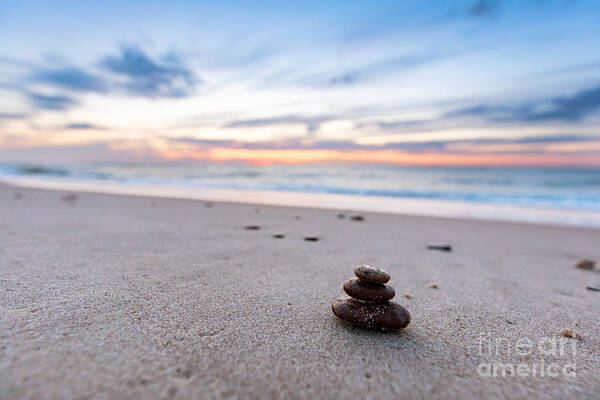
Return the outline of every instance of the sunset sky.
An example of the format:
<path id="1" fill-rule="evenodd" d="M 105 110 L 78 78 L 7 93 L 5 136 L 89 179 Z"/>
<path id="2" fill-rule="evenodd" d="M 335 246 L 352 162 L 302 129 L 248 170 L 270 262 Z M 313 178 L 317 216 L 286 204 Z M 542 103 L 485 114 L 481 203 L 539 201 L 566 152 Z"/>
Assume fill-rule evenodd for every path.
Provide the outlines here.
<path id="1" fill-rule="evenodd" d="M 132 1 L 23 1 L 0 2 L 0 162 L 75 162 L 98 161 L 134 162 L 209 161 L 241 161 L 256 164 L 324 162 L 374 162 L 433 165 L 600 165 L 600 4 L 592 1 L 339 1 L 268 2 Z"/>

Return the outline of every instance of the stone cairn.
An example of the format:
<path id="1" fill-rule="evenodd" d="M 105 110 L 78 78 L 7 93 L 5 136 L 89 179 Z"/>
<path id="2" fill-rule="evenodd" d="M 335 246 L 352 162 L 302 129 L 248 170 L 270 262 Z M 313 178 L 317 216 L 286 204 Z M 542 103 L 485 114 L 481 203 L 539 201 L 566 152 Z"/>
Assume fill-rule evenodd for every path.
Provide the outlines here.
<path id="1" fill-rule="evenodd" d="M 385 284 L 391 279 L 388 273 L 376 267 L 365 265 L 360 265 L 354 269 L 355 277 L 344 282 L 343 289 L 351 297 L 343 296 L 335 299 L 332 305 L 333 313 L 339 318 L 361 327 L 370 329 L 395 331 L 406 327 L 410 322 L 410 314 L 405 308 L 398 304 L 390 301 L 395 295 L 394 288 Z"/>

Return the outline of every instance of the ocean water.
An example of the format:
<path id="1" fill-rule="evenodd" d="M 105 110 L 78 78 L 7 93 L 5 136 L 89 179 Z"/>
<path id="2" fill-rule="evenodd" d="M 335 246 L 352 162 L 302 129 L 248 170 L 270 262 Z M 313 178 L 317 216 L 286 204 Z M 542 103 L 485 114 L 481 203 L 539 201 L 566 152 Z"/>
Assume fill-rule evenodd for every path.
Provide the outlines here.
<path id="1" fill-rule="evenodd" d="M 263 166 L 216 164 L 178 164 L 156 165 L 91 163 L 71 165 L 0 164 L 0 178 L 23 176 L 67 181 L 80 180 L 109 182 L 123 185 L 138 184 L 203 188 L 318 193 L 327 193 L 395 198 L 447 200 L 468 203 L 500 204 L 540 208 L 575 210 L 600 211 L 600 169 L 516 168 L 421 167 L 413 167 L 382 165 L 291 165 Z"/>

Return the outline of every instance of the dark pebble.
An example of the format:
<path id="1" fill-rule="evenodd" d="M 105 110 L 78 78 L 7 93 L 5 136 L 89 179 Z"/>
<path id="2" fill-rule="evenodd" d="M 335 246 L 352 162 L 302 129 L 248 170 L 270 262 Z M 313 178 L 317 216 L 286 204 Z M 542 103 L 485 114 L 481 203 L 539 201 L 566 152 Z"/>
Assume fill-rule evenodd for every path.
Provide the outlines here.
<path id="1" fill-rule="evenodd" d="M 445 251 L 450 252 L 452 249 L 451 245 L 443 243 L 432 243 L 427 245 L 427 249 Z"/>
<path id="2" fill-rule="evenodd" d="M 367 303 L 344 296 L 334 300 L 332 307 L 333 313 L 339 318 L 364 328 L 395 331 L 406 327 L 410 322 L 410 314 L 405 308 L 394 302 L 376 303 Z"/>
<path id="3" fill-rule="evenodd" d="M 63 195 L 61 199 L 64 201 L 69 202 L 73 202 L 77 200 L 78 200 L 78 196 L 75 194 L 71 193 L 72 194 Z"/>
<path id="4" fill-rule="evenodd" d="M 245 226 L 245 229 L 248 230 L 259 230 L 260 228 L 260 226 L 256 225 L 249 225 Z"/>
<path id="5" fill-rule="evenodd" d="M 355 276 L 364 281 L 377 284 L 383 284 L 387 283 L 390 279 L 390 275 L 385 271 L 379 268 L 372 266 L 363 264 L 356 267 L 354 271 Z"/>
<path id="6" fill-rule="evenodd" d="M 300 220 L 302 218 L 298 215 L 297 215 L 293 218 L 296 220 Z"/>
<path id="7" fill-rule="evenodd" d="M 591 260 L 587 259 L 581 259 L 574 264 L 575 268 L 586 270 L 593 270 L 595 266 L 595 262 Z"/>
<path id="8" fill-rule="evenodd" d="M 282 233 L 275 233 L 272 235 L 273 237 L 274 238 L 280 239 L 285 237 L 286 236 Z"/>
<path id="9" fill-rule="evenodd" d="M 343 289 L 348 295 L 356 299 L 373 302 L 382 302 L 391 300 L 395 295 L 395 291 L 393 287 L 381 284 L 371 284 L 357 278 L 353 278 L 344 282 Z"/>
<path id="10" fill-rule="evenodd" d="M 337 218 L 339 219 L 343 219 L 345 218 L 345 214 L 343 213 L 339 213 L 338 215 L 337 213 Z"/>
<path id="11" fill-rule="evenodd" d="M 319 237 L 315 236 L 308 236 L 304 237 L 305 242 L 306 241 L 310 241 L 315 242 L 319 240 Z"/>
<path id="12" fill-rule="evenodd" d="M 600 283 L 596 284 L 592 284 L 587 286 L 586 289 L 592 291 L 596 291 L 600 292 Z"/>
<path id="13" fill-rule="evenodd" d="M 355 221 L 363 221 L 364 219 L 365 218 L 361 215 L 354 215 L 350 217 L 350 220 Z"/>

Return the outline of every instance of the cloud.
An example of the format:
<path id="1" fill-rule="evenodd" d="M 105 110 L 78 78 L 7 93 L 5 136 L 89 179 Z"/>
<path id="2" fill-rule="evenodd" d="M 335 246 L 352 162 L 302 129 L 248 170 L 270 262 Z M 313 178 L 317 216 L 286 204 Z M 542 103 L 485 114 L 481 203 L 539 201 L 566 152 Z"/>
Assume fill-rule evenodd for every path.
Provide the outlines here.
<path id="1" fill-rule="evenodd" d="M 93 162 L 97 161 L 122 163 L 141 162 L 159 162 L 163 160 L 162 156 L 144 143 L 137 143 L 136 149 L 116 148 L 113 143 L 99 142 L 95 142 L 90 144 L 52 145 L 30 147 L 16 146 L 5 146 L 0 149 L 0 160 L 4 162 L 24 162 L 28 164 L 35 163 L 40 163 Z"/>
<path id="2" fill-rule="evenodd" d="M 329 85 L 337 86 L 344 85 L 350 85 L 365 81 L 382 77 L 386 75 L 411 70 L 432 63 L 457 56 L 461 53 L 449 53 L 428 52 L 424 53 L 407 54 L 378 61 L 370 64 L 364 67 L 342 73 L 329 78 L 325 81 Z M 309 78 L 308 81 L 314 80 L 314 78 Z"/>
<path id="3" fill-rule="evenodd" d="M 581 120 L 600 109 L 600 87 L 580 91 L 571 96 L 557 97 L 516 106 L 501 106 L 479 105 L 451 111 L 443 116 L 447 118 L 463 117 L 467 116 L 483 118 L 491 122 L 530 122 L 563 121 L 572 122 Z"/>
<path id="4" fill-rule="evenodd" d="M 258 141 L 252 142 L 236 140 L 205 139 L 201 139 L 190 137 L 163 137 L 164 140 L 176 143 L 184 143 L 200 147 L 220 147 L 242 149 L 255 149 L 280 150 L 303 149 L 332 149 L 341 150 L 376 148 L 372 146 L 367 146 L 361 145 L 349 140 L 333 141 L 308 141 L 297 139 L 290 139 L 274 140 Z"/>
<path id="5" fill-rule="evenodd" d="M 123 47 L 119 54 L 102 58 L 100 66 L 111 73 L 106 76 L 106 72 L 98 73 L 94 70 L 67 64 L 56 64 L 63 61 L 54 61 L 50 64 L 25 62 L 15 59 L 0 56 L 0 64 L 15 66 L 25 71 L 19 79 L 13 79 L 11 83 L 0 82 L 0 88 L 15 91 L 24 95 L 36 110 L 46 110 L 63 111 L 80 104 L 78 95 L 87 92 L 106 94 L 111 93 L 125 93 L 133 96 L 156 97 L 182 97 L 190 95 L 199 81 L 174 53 L 166 54 L 162 58 L 154 60 L 136 46 Z M 0 119 L 23 119 L 30 115 L 13 114 L 1 112 Z M 73 124 L 73 126 L 66 126 L 62 129 L 99 129 L 88 125 Z M 50 93 L 43 93 L 35 86 L 40 84 L 51 87 L 54 91 Z"/>
<path id="6" fill-rule="evenodd" d="M 347 85 L 355 83 L 358 79 L 359 75 L 359 73 L 355 71 L 356 72 L 348 72 L 338 76 L 333 77 L 329 79 L 329 84 L 334 85 Z"/>
<path id="7" fill-rule="evenodd" d="M 498 10 L 499 5 L 496 0 L 475 0 L 470 6 L 468 10 L 468 15 L 475 17 L 482 17 L 495 16 Z"/>
<path id="8" fill-rule="evenodd" d="M 459 144 L 477 145 L 512 144 L 529 144 L 591 142 L 600 142 L 600 136 L 584 135 L 546 135 L 544 136 L 534 136 L 511 139 L 493 138 L 449 140 L 434 140 L 418 142 L 391 142 L 378 145 L 370 144 L 361 144 L 351 140 L 311 140 L 291 139 L 258 141 L 252 142 L 236 140 L 208 139 L 201 139 L 190 137 L 163 137 L 163 140 L 174 143 L 184 143 L 203 148 L 221 147 L 225 148 L 244 149 L 279 150 L 324 150 L 383 150 L 387 149 L 400 150 L 411 152 L 444 152 L 449 146 Z"/>
<path id="9" fill-rule="evenodd" d="M 122 47 L 118 56 L 106 56 L 100 61 L 100 66 L 114 74 L 125 78 L 126 82 L 122 85 L 130 94 L 148 97 L 185 97 L 191 94 L 199 81 L 191 70 L 186 67 L 179 59 L 171 54 L 158 61 L 151 58 L 140 49 L 134 46 Z"/>
<path id="10" fill-rule="evenodd" d="M 301 124 L 305 125 L 308 132 L 312 133 L 316 132 L 323 123 L 337 118 L 325 115 L 312 117 L 310 116 L 297 115 L 291 114 L 293 115 L 287 115 L 274 117 L 253 119 L 240 120 L 231 122 L 225 125 L 224 128 L 251 127 L 258 127 L 289 124 Z"/>
<path id="11" fill-rule="evenodd" d="M 105 128 L 89 123 L 72 123 L 63 126 L 63 129 L 72 130 L 101 130 Z"/>
<path id="12" fill-rule="evenodd" d="M 77 100 L 72 97 L 64 95 L 45 95 L 37 93 L 28 93 L 28 97 L 30 101 L 35 107 L 39 109 L 50 110 L 65 110 L 70 107 L 78 104 Z"/>
<path id="13" fill-rule="evenodd" d="M 0 119 L 23 119 L 27 117 L 27 115 L 23 113 L 12 113 L 0 112 Z"/>
<path id="14" fill-rule="evenodd" d="M 511 123 L 534 124 L 556 122 L 572 123 L 581 121 L 590 116 L 600 113 L 600 86 L 582 90 L 569 96 L 558 96 L 517 104 L 477 104 L 466 107 L 452 109 L 430 119 L 385 121 L 372 121 L 356 124 L 357 128 L 370 128 L 376 131 L 390 131 L 395 133 L 404 132 L 409 133 L 416 132 L 435 131 L 474 125 L 478 120 L 480 124 L 506 124 Z"/>
<path id="15" fill-rule="evenodd" d="M 589 135 L 578 135 L 556 135 L 536 136 L 528 137 L 512 140 L 509 142 L 516 143 L 567 143 L 600 141 L 600 137 Z"/>
<path id="16" fill-rule="evenodd" d="M 105 92 L 107 89 L 107 84 L 104 80 L 81 69 L 76 67 L 64 67 L 66 68 L 52 69 L 41 69 L 35 72 L 31 78 L 32 81 L 46 83 L 58 87 L 75 91 Z"/>
<path id="17" fill-rule="evenodd" d="M 235 147 L 239 146 L 244 143 L 239 141 L 233 140 L 207 139 L 201 139 L 190 137 L 163 137 L 162 139 L 170 142 L 179 143 L 183 143 L 201 146 L 224 147 Z"/>

